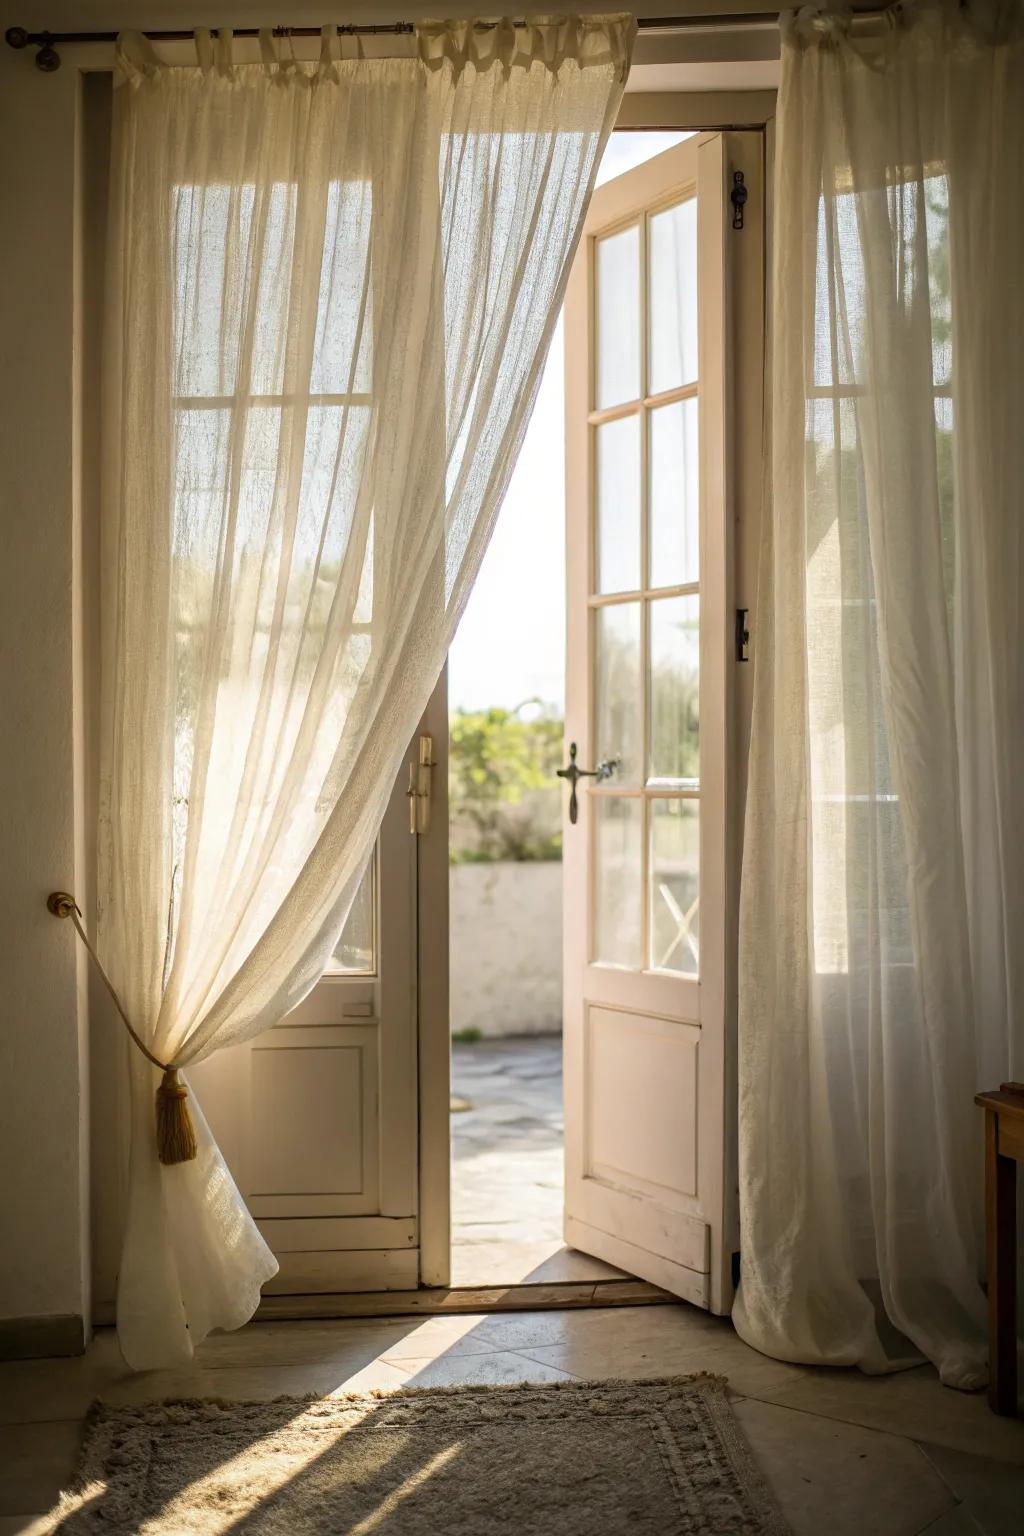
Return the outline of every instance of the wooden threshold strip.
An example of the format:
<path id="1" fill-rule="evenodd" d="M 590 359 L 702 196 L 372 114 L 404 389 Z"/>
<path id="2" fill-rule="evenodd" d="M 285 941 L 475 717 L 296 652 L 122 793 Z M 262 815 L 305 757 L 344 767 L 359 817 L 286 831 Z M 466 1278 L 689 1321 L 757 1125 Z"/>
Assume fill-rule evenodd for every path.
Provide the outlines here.
<path id="1" fill-rule="evenodd" d="M 255 1314 L 255 1321 L 432 1315 L 664 1304 L 675 1302 L 679 1299 L 655 1286 L 639 1280 L 546 1283 L 488 1287 L 424 1288 L 414 1291 L 280 1295 L 265 1296 Z"/>

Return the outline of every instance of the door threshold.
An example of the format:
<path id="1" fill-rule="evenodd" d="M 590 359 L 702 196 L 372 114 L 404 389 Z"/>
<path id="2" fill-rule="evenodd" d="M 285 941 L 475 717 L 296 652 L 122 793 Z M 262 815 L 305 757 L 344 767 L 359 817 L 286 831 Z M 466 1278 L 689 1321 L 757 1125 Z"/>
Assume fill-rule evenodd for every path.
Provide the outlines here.
<path id="1" fill-rule="evenodd" d="M 276 1295 L 263 1297 L 254 1321 L 272 1321 L 414 1316 L 630 1306 L 678 1303 L 678 1297 L 644 1281 L 631 1279 L 588 1283 L 570 1282 L 480 1287 L 423 1288 L 413 1291 Z"/>

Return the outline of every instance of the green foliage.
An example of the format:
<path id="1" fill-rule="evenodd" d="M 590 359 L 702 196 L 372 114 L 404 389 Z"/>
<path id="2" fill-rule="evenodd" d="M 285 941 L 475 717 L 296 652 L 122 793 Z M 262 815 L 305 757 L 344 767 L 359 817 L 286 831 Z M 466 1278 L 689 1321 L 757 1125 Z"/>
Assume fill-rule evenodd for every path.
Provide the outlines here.
<path id="1" fill-rule="evenodd" d="M 476 1026 L 469 1026 L 452 1032 L 452 1040 L 454 1043 L 465 1044 L 475 1043 L 483 1039 L 483 1034 L 481 1029 Z"/>
<path id="2" fill-rule="evenodd" d="M 563 721 L 552 712 L 541 709 L 528 719 L 521 712 L 540 703 L 532 699 L 514 710 L 495 707 L 486 710 L 454 713 L 450 724 L 449 788 L 452 862 L 530 861 L 557 860 L 561 858 L 561 782 L 555 775 L 563 761 Z"/>

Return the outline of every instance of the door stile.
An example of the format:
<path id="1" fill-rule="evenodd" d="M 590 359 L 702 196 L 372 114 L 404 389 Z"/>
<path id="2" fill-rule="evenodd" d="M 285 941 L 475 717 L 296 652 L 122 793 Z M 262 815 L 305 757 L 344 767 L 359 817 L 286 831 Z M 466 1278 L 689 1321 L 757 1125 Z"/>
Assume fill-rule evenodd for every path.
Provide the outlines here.
<path id="1" fill-rule="evenodd" d="M 726 134 L 723 197 L 725 313 L 724 383 L 726 438 L 724 448 L 725 502 L 729 513 L 725 568 L 728 582 L 726 597 L 727 787 L 729 810 L 725 830 L 723 1049 L 722 1074 L 724 1152 L 721 1225 L 717 1271 L 713 1270 L 713 1309 L 727 1314 L 731 1309 L 740 1256 L 738 1169 L 738 988 L 739 900 L 753 673 L 752 663 L 738 660 L 734 627 L 737 610 L 746 609 L 751 633 L 756 633 L 756 568 L 758 559 L 765 433 L 765 296 L 768 178 L 766 172 L 766 134 L 751 131 Z M 739 170 L 750 193 L 741 232 L 731 230 L 729 195 L 732 175 Z"/>
<path id="2" fill-rule="evenodd" d="M 701 805 L 700 828 L 701 912 L 700 1007 L 701 1025 L 698 1154 L 701 1202 L 712 1233 L 709 1309 L 720 1313 L 731 1305 L 731 1277 L 720 1253 L 727 1196 L 725 1142 L 725 1037 L 729 1024 L 726 987 L 727 935 L 732 921 L 727 888 L 727 835 L 732 808 L 732 704 L 734 669 L 731 658 L 733 508 L 729 472 L 729 410 L 726 389 L 728 235 L 726 180 L 728 173 L 725 137 L 718 134 L 701 143 L 698 158 L 698 266 L 700 274 L 699 328 L 701 361 L 700 462 L 701 629 L 700 634 L 701 719 Z"/>
<path id="3" fill-rule="evenodd" d="M 451 1134 L 450 1130 L 451 1052 L 449 993 L 449 847 L 448 772 L 449 750 L 448 675 L 446 663 L 421 721 L 420 730 L 433 741 L 432 803 L 428 830 L 415 838 L 417 902 L 417 1029 L 419 1053 L 418 1092 L 419 1147 L 420 1285 L 447 1288 L 451 1272 Z"/>
<path id="4" fill-rule="evenodd" d="M 639 279 L 640 394 L 642 402 L 639 417 L 640 463 L 640 589 L 650 588 L 650 541 L 649 514 L 650 505 L 649 460 L 650 417 L 646 402 L 650 395 L 649 356 L 649 327 L 648 228 L 649 214 L 645 212 L 639 220 Z M 640 799 L 640 873 L 642 897 L 640 915 L 640 946 L 645 965 L 650 953 L 650 906 L 647 896 L 650 871 L 650 813 L 648 796 L 642 792 Z M 650 639 L 649 604 L 641 598 L 640 655 L 640 671 L 644 683 L 641 700 L 640 729 L 645 752 L 649 741 L 652 712 L 650 677 L 651 644 Z M 640 776 L 642 785 L 646 787 L 648 766 L 645 755 Z M 596 674 L 593 655 L 589 664 L 591 679 Z M 591 718 L 595 719 L 593 702 Z"/>
<path id="5" fill-rule="evenodd" d="M 593 649 L 596 612 L 588 606 L 587 598 L 595 583 L 596 549 L 589 535 L 583 537 L 596 474 L 596 435 L 576 430 L 594 396 L 596 360 L 593 344 L 596 287 L 585 233 L 569 279 L 564 302 L 566 349 L 564 382 L 566 415 L 565 467 L 566 485 L 566 612 L 570 631 L 566 653 L 565 742 L 566 761 L 570 743 L 576 741 L 583 764 L 590 766 L 593 708 L 589 659 Z M 565 1125 L 585 1126 L 586 1110 L 582 1088 L 585 1072 L 583 1031 L 566 1027 L 570 1011 L 583 995 L 588 939 L 593 918 L 591 885 L 587 875 L 592 835 L 591 796 L 579 795 L 579 818 L 572 837 L 563 834 L 563 1106 Z M 564 1145 L 566 1191 L 584 1177 L 582 1137 L 566 1135 Z M 586 337 L 584 346 L 568 346 L 570 336 Z"/>

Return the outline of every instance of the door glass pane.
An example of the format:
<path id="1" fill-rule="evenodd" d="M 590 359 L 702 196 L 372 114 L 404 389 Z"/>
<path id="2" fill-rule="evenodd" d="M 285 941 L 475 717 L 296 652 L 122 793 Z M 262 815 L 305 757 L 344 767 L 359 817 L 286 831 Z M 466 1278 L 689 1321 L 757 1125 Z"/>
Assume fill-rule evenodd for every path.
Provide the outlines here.
<path id="1" fill-rule="evenodd" d="M 654 394 L 694 381 L 698 375 L 697 323 L 697 203 L 694 197 L 649 218 L 649 393 Z"/>
<path id="2" fill-rule="evenodd" d="M 600 593 L 635 590 L 641 586 L 640 529 L 640 418 L 634 415 L 603 424 L 596 429 L 597 540 L 596 589 Z"/>
<path id="3" fill-rule="evenodd" d="M 596 409 L 601 409 L 639 398 L 640 390 L 639 279 L 639 227 L 634 225 L 596 243 L 597 327 Z"/>
<path id="4" fill-rule="evenodd" d="M 641 656 L 641 605 L 637 602 L 601 606 L 595 613 L 595 755 L 597 761 L 617 759 L 614 784 L 638 785 L 643 771 Z M 596 762 L 581 765 L 589 768 L 596 767 Z"/>
<path id="5" fill-rule="evenodd" d="M 374 853 L 357 889 L 348 919 L 331 957 L 326 974 L 375 974 L 374 944 L 375 884 L 376 851 Z"/>
<path id="6" fill-rule="evenodd" d="M 699 581 L 699 496 L 698 403 L 695 397 L 654 410 L 650 415 L 650 585 L 655 588 Z"/>
<path id="7" fill-rule="evenodd" d="M 641 961 L 642 892 L 641 861 L 642 801 L 597 793 L 590 799 L 594 814 L 593 959 L 600 962 L 639 968 Z"/>
<path id="8" fill-rule="evenodd" d="M 650 606 L 650 749 L 649 774 L 651 779 L 696 783 L 699 779 L 699 636 L 700 600 L 696 594 L 653 601 Z"/>
<path id="9" fill-rule="evenodd" d="M 656 969 L 666 969 L 687 974 L 698 974 L 699 928 L 699 800 L 655 799 L 650 802 L 649 922 L 650 946 L 649 965 Z"/>

